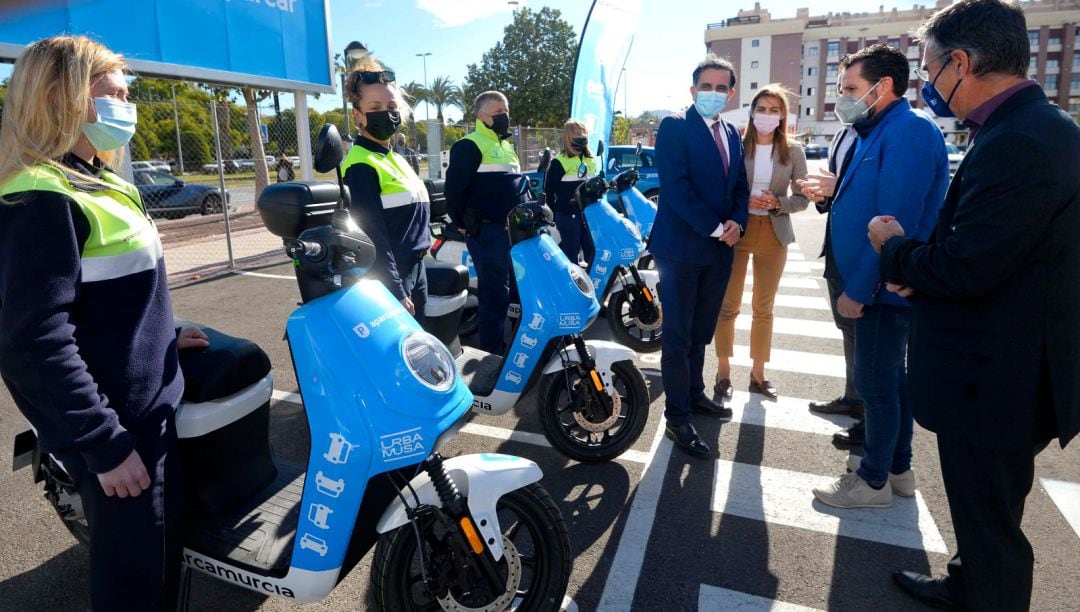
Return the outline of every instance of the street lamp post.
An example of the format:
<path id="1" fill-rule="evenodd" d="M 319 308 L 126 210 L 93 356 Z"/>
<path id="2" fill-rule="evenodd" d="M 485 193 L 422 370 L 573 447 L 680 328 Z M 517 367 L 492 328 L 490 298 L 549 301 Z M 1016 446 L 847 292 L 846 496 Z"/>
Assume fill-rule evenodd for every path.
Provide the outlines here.
<path id="1" fill-rule="evenodd" d="M 427 89 L 428 85 L 426 73 L 426 58 L 432 55 L 431 51 L 423 53 L 417 53 L 416 56 L 422 58 L 423 66 L 423 70 L 424 88 Z M 430 102 L 425 102 L 425 121 L 430 121 Z"/>
<path id="2" fill-rule="evenodd" d="M 346 82 L 349 71 L 351 72 L 356 61 L 368 53 L 366 45 L 357 41 L 352 41 L 346 47 L 344 51 L 343 61 L 345 70 L 341 75 L 341 87 L 343 108 L 343 112 L 345 116 L 346 132 L 346 136 L 351 136 L 351 117 L 349 111 L 348 100 L 346 92 Z"/>

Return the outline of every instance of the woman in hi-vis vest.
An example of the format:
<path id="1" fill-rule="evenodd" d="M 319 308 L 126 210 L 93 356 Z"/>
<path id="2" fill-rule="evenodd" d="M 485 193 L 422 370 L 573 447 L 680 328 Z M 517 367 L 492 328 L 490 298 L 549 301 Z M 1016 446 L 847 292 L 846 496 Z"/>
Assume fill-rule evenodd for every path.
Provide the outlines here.
<path id="1" fill-rule="evenodd" d="M 393 151 L 390 140 L 411 111 L 395 81 L 395 75 L 369 54 L 360 60 L 347 79 L 345 89 L 359 133 L 342 164 L 342 173 L 351 195 L 351 211 L 355 220 L 373 241 L 378 254 L 371 271 L 421 324 L 427 299 L 427 286 L 423 259 L 431 245 L 429 225 L 430 219 L 429 197 L 425 186 L 405 157 Z"/>
<path id="2" fill-rule="evenodd" d="M 581 210 L 573 200 L 575 190 L 584 181 L 595 176 L 597 172 L 596 161 L 588 147 L 588 132 L 584 123 L 570 119 L 564 125 L 562 137 L 563 149 L 552 161 L 545 176 L 544 187 L 546 201 L 553 211 L 555 224 L 560 236 L 560 247 L 570 260 L 575 263 L 579 261 L 579 252 L 583 253 L 586 264 L 592 264 L 594 246 Z"/>
<path id="3" fill-rule="evenodd" d="M 90 532 L 89 596 L 93 610 L 173 610 L 178 589 L 183 511 L 182 484 L 174 418 L 184 385 L 176 350 L 208 345 L 205 334 L 195 328 L 175 329 L 161 242 L 137 190 L 108 167 L 136 131 L 136 107 L 127 101 L 124 58 L 83 36 L 57 36 L 28 45 L 14 66 L 0 128 L 0 326 L 0 373 L 16 405 L 35 428 L 40 448 L 61 461 L 78 489 Z"/>

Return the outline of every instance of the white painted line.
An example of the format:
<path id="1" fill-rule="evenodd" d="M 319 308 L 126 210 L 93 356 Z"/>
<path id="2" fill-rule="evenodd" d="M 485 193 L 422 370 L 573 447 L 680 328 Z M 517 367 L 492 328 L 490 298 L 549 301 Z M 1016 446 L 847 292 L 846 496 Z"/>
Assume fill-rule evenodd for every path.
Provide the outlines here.
<path id="1" fill-rule="evenodd" d="M 699 593 L 699 599 L 698 612 L 824 612 L 819 609 L 797 605 L 703 584 L 702 583 Z"/>
<path id="2" fill-rule="evenodd" d="M 799 261 L 787 260 L 784 270 L 785 274 L 790 273 L 795 273 L 808 274 L 824 270 L 824 263 L 816 261 Z M 748 272 L 752 270 L 753 266 L 752 261 L 748 264 Z"/>
<path id="3" fill-rule="evenodd" d="M 629 508 L 626 520 L 597 610 L 617 612 L 631 610 L 651 532 L 673 445 L 664 435 L 665 424 L 662 420 L 650 447 L 649 456 Z"/>
<path id="4" fill-rule="evenodd" d="M 766 370 L 783 371 L 844 378 L 846 374 L 846 366 L 843 356 L 839 356 L 817 353 L 786 350 L 773 348 L 771 352 L 770 360 L 766 365 Z M 731 362 L 734 365 L 751 367 L 753 363 L 749 355 L 749 347 L 736 345 Z"/>
<path id="5" fill-rule="evenodd" d="M 717 460 L 711 508 L 715 512 L 830 534 L 945 554 L 949 552 L 919 491 L 914 498 L 893 497 L 893 507 L 881 509 L 836 509 L 817 502 L 811 489 L 828 485 L 840 475 L 829 477 L 774 468 Z"/>
<path id="6" fill-rule="evenodd" d="M 1080 484 L 1050 479 L 1040 478 L 1041 484 L 1073 530 L 1080 536 Z"/>
<path id="7" fill-rule="evenodd" d="M 773 317 L 773 334 L 795 335 L 819 338 L 842 340 L 842 335 L 833 322 L 829 322 Z M 752 316 L 748 314 L 740 314 L 736 319 L 736 330 L 751 330 Z"/>
<path id="8" fill-rule="evenodd" d="M 548 448 L 553 448 L 546 438 L 540 434 L 485 425 L 480 423 L 471 422 L 464 425 L 461 430 L 464 433 L 507 441 L 520 442 Z M 645 464 L 648 460 L 648 453 L 630 449 L 620 455 L 617 459 L 638 464 Z M 286 392 L 274 389 L 272 393 L 273 400 L 288 402 L 302 405 L 301 396 L 296 393 Z"/>
<path id="9" fill-rule="evenodd" d="M 579 609 L 576 603 L 569 596 L 564 596 L 564 598 L 561 607 L 561 612 L 579 612 Z"/>
<path id="10" fill-rule="evenodd" d="M 780 287 L 801 289 L 820 290 L 821 288 L 817 280 L 812 278 L 793 277 L 783 276 L 780 281 Z M 752 275 L 748 273 L 745 278 L 745 282 L 748 291 L 752 285 L 753 279 Z"/>
<path id="11" fill-rule="evenodd" d="M 771 428 L 829 436 L 854 424 L 856 419 L 845 415 L 828 415 L 811 412 L 808 405 L 810 400 L 780 396 L 778 401 L 769 400 L 763 395 L 741 391 L 736 391 L 729 405 L 733 412 L 733 422 Z"/>
<path id="12" fill-rule="evenodd" d="M 279 275 L 246 271 L 240 270 L 236 270 L 232 273 L 239 275 L 263 278 L 280 279 L 296 281 L 296 277 L 294 276 Z"/>
<path id="13" fill-rule="evenodd" d="M 774 305 L 780 307 L 787 307 L 829 311 L 831 312 L 831 307 L 827 299 L 823 297 L 801 296 L 782 294 L 775 295 Z M 752 304 L 752 292 L 744 291 L 742 299 L 743 304 Z"/>
<path id="14" fill-rule="evenodd" d="M 805 261 L 807 257 L 800 252 L 796 252 L 790 249 L 789 249 L 787 253 L 787 262 L 796 261 Z"/>

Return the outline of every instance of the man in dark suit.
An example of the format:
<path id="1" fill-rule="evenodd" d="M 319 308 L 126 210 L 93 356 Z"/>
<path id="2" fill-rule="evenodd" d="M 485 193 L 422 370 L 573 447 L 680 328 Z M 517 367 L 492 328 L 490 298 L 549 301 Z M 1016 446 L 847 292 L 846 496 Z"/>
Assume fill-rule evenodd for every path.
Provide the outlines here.
<path id="1" fill-rule="evenodd" d="M 662 354 L 661 367 L 666 398 L 667 435 L 683 450 L 694 456 L 708 457 L 712 449 L 701 439 L 690 420 L 693 411 L 730 421 L 732 411 L 706 397 L 703 372 L 705 348 L 712 340 L 733 260 L 733 248 L 744 230 L 748 213 L 749 190 L 738 130 L 719 118 L 737 79 L 731 63 L 710 54 L 694 71 L 691 92 L 695 102 L 684 115 L 665 118 L 660 125 L 655 154 L 660 180 L 660 202 L 650 244 L 660 275 L 660 298 L 665 307 L 662 328 Z"/>
<path id="2" fill-rule="evenodd" d="M 924 99 L 938 115 L 957 116 L 971 132 L 971 145 L 951 184 L 934 233 L 925 242 L 909 239 L 897 222 L 879 218 L 870 223 L 870 241 L 881 250 L 880 270 L 890 289 L 910 296 L 915 309 L 909 351 L 909 387 L 918 422 L 937 434 L 941 468 L 957 540 L 957 550 L 946 577 L 935 579 L 911 572 L 897 572 L 893 577 L 910 595 L 932 605 L 980 610 L 1028 610 L 1032 588 L 1033 550 L 1020 528 L 1025 500 L 1033 483 L 1034 457 L 1056 436 L 1063 447 L 1080 429 L 1080 275 L 1080 173 L 1080 129 L 1070 117 L 1049 102 L 1039 86 L 1026 78 L 1030 53 L 1025 17 L 1017 5 L 996 0 L 963 0 L 935 14 L 919 31 L 925 44 L 922 74 Z"/>

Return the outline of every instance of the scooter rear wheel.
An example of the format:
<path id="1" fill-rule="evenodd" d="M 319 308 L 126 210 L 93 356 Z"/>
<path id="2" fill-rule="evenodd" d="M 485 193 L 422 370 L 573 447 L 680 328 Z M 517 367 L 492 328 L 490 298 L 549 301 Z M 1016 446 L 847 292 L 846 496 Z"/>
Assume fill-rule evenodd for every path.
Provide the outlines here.
<path id="1" fill-rule="evenodd" d="M 654 321 L 643 321 L 633 311 L 633 307 L 625 289 L 614 293 L 609 297 L 606 312 L 606 318 L 615 341 L 638 352 L 656 352 L 661 349 L 662 333 L 661 326 L 662 314 Z"/>
<path id="2" fill-rule="evenodd" d="M 647 384 L 643 374 L 630 360 L 612 363 L 612 385 L 618 396 L 618 415 L 590 413 L 599 409 L 583 396 L 588 392 L 583 387 L 589 381 L 583 381 L 573 367 L 546 375 L 540 381 L 538 392 L 539 417 L 546 437 L 557 450 L 580 462 L 596 462 L 612 460 L 632 445 L 640 436 L 646 424 L 650 399 Z"/>
<path id="3" fill-rule="evenodd" d="M 497 509 L 504 540 L 513 543 L 505 549 L 508 554 L 514 554 L 521 570 L 516 577 L 519 581 L 516 594 L 505 609 L 534 612 L 559 609 L 567 588 L 572 562 L 567 526 L 558 507 L 540 483 L 534 483 L 510 492 L 498 500 Z M 382 536 L 378 542 L 372 568 L 373 592 L 377 609 L 398 612 L 453 610 L 480 610 L 494 612 L 498 609 L 487 601 L 474 601 L 479 593 L 464 593 L 453 584 L 443 606 L 423 582 L 415 532 L 410 524 Z M 432 560 L 434 551 L 425 538 L 425 559 Z M 509 560 L 505 557 L 497 563 L 500 571 L 507 572 Z M 429 576 L 435 576 L 435 568 L 428 567 Z"/>

